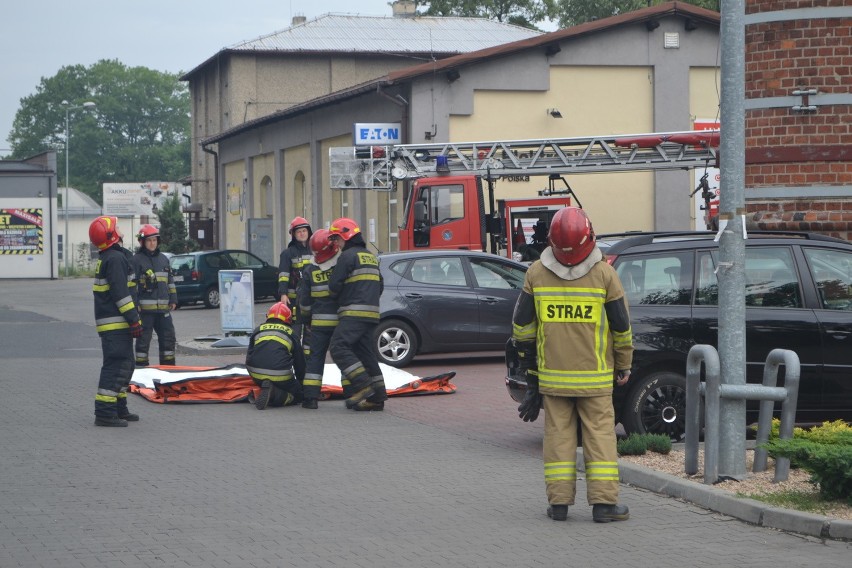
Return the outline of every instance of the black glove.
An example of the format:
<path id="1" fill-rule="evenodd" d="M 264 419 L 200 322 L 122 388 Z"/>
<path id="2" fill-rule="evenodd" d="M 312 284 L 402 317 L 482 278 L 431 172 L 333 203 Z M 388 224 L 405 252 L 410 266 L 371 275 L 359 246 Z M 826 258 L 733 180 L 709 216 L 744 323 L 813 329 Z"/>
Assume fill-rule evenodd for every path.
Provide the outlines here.
<path id="1" fill-rule="evenodd" d="M 143 327 L 140 320 L 131 324 L 129 329 L 132 337 L 137 339 L 143 335 Z"/>
<path id="2" fill-rule="evenodd" d="M 529 371 L 525 370 L 521 373 L 526 376 L 527 387 L 524 398 L 518 409 L 520 418 L 525 422 L 534 422 L 538 417 L 540 411 L 542 400 L 542 396 L 539 391 L 538 377 L 535 371 Z"/>

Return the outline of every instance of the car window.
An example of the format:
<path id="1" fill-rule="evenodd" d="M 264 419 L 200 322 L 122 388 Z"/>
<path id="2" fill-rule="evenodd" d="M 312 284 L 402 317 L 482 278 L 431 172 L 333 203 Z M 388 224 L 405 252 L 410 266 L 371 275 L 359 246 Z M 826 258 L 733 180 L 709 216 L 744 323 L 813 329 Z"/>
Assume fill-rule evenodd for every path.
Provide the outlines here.
<path id="1" fill-rule="evenodd" d="M 617 259 L 616 270 L 624 288 L 629 305 L 688 305 L 691 299 L 692 289 L 692 252 L 673 252 L 668 254 L 652 255 L 631 255 Z"/>
<path id="2" fill-rule="evenodd" d="M 404 276 L 410 263 L 408 260 L 403 260 L 397 262 L 390 266 L 390 270 L 401 276 Z M 380 259 L 379 259 L 381 264 L 381 257 Z"/>
<path id="3" fill-rule="evenodd" d="M 801 290 L 790 247 L 747 247 L 745 259 L 745 303 L 747 307 L 777 307 L 798 308 L 802 307 Z M 717 253 L 713 251 L 701 251 L 698 256 L 698 284 L 696 292 L 696 305 L 718 305 L 718 284 L 716 276 L 716 267 L 718 263 Z"/>
<path id="4" fill-rule="evenodd" d="M 260 268 L 263 266 L 263 262 L 257 257 L 245 251 L 231 251 L 226 254 L 230 258 L 231 264 L 235 269 L 252 268 Z"/>
<path id="5" fill-rule="evenodd" d="M 170 265 L 173 272 L 178 273 L 183 273 L 190 272 L 195 269 L 195 256 L 175 256 L 170 261 Z"/>
<path id="6" fill-rule="evenodd" d="M 430 258 L 418 259 L 412 262 L 410 273 L 409 272 L 411 281 L 427 284 L 438 284 L 452 286 L 467 286 L 466 281 L 462 267 L 460 258 L 432 257 Z"/>
<path id="7" fill-rule="evenodd" d="M 525 274 L 524 270 L 510 264 L 488 259 L 471 258 L 470 261 L 477 287 L 496 289 L 521 289 L 523 286 Z"/>
<path id="8" fill-rule="evenodd" d="M 811 248 L 805 247 L 803 251 L 808 262 L 809 268 L 818 289 L 822 309 L 852 311 L 852 253 L 836 250 Z"/>

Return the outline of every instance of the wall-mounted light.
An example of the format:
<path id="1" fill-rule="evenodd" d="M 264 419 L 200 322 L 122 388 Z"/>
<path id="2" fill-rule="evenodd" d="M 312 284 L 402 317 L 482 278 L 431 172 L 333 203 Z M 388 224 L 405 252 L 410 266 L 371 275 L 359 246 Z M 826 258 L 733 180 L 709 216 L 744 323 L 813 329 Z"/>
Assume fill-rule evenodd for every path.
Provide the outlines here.
<path id="1" fill-rule="evenodd" d="M 660 23 L 656 20 L 650 19 L 652 20 L 646 20 L 645 22 L 645 26 L 648 32 L 652 32 L 660 26 Z"/>
<path id="2" fill-rule="evenodd" d="M 460 77 L 460 73 L 458 70 L 454 69 L 450 69 L 450 70 L 446 72 L 446 76 L 447 80 L 451 83 L 459 79 Z"/>
<path id="3" fill-rule="evenodd" d="M 563 116 L 560 111 L 556 108 L 549 108 L 548 107 L 547 112 L 551 117 L 560 119 L 564 117 Z"/>

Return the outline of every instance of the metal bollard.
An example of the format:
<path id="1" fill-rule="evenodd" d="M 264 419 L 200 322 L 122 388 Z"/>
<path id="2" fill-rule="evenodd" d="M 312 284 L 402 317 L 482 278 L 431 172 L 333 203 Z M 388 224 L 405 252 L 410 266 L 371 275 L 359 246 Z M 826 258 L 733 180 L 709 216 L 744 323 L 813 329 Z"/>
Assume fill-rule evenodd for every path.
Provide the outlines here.
<path id="1" fill-rule="evenodd" d="M 701 364 L 704 363 L 706 376 L 715 376 L 714 384 L 719 384 L 720 366 L 719 356 L 715 348 L 709 345 L 695 345 L 690 350 L 687 357 L 686 380 L 685 437 L 685 472 L 689 475 L 697 474 L 700 430 L 700 409 L 703 386 L 700 380 Z M 716 443 L 716 452 L 718 456 L 718 435 L 714 435 L 715 442 L 711 442 L 706 435 L 704 443 Z"/>
<path id="2" fill-rule="evenodd" d="M 764 387 L 775 388 L 777 384 L 778 369 L 782 363 L 785 367 L 785 387 L 786 395 L 782 402 L 781 423 L 779 435 L 781 439 L 792 439 L 800 377 L 800 362 L 796 353 L 790 350 L 774 349 L 768 356 L 764 367 L 763 382 Z M 770 400 L 762 400 L 760 407 L 754 462 L 752 472 L 761 472 L 767 469 L 767 450 L 761 446 L 769 440 L 774 403 Z M 784 481 L 789 477 L 790 458 L 778 458 L 776 462 L 774 482 Z"/>

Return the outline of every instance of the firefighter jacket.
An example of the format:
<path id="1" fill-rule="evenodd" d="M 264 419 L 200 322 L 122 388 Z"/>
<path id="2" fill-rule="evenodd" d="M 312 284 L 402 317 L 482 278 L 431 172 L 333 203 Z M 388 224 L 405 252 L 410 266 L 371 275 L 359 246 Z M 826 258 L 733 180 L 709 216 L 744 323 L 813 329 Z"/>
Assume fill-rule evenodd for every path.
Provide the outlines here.
<path id="1" fill-rule="evenodd" d="M 380 297 L 383 290 L 383 283 L 377 257 L 368 251 L 359 235 L 346 243 L 329 279 L 329 289 L 332 296 L 339 303 L 338 314 L 341 318 L 351 318 L 363 321 L 378 323 L 380 314 Z"/>
<path id="2" fill-rule="evenodd" d="M 101 334 L 111 332 L 128 330 L 131 324 L 140 321 L 140 316 L 135 301 L 135 274 L 129 261 L 129 254 L 117 243 L 107 249 L 99 252 L 99 259 L 97 263 L 94 283 L 93 287 L 95 320 L 97 332 Z"/>
<path id="3" fill-rule="evenodd" d="M 171 304 L 177 304 L 177 295 L 168 257 L 160 253 L 159 248 L 151 252 L 141 246 L 132 259 L 137 285 L 138 305 L 142 313 L 169 313 Z"/>
<path id="4" fill-rule="evenodd" d="M 603 258 L 597 247 L 587 260 L 575 267 L 566 267 L 558 263 L 549 248 L 542 253 L 541 260 L 534 262 L 527 271 L 523 291 L 518 300 L 513 318 L 513 339 L 519 343 L 535 341 L 539 389 L 542 394 L 561 396 L 601 396 L 612 394 L 615 370 L 629 370 L 632 364 L 633 347 L 629 316 L 621 283 L 615 271 Z"/>
<path id="5" fill-rule="evenodd" d="M 299 293 L 299 305 L 304 323 L 308 324 L 313 328 L 333 329 L 338 323 L 338 304 L 337 299 L 332 297 L 329 288 L 329 281 L 335 264 L 325 269 L 311 262 L 304 270 Z"/>
<path id="6" fill-rule="evenodd" d="M 254 330 L 251 336 L 246 358 L 246 367 L 252 377 L 259 380 L 270 380 L 280 385 L 295 378 L 300 383 L 304 380 L 305 368 L 305 360 L 303 351 L 299 341 L 293 334 L 292 328 L 275 318 L 270 318 Z"/>
<path id="7" fill-rule="evenodd" d="M 302 275 L 302 269 L 311 262 L 312 258 L 311 252 L 307 245 L 293 239 L 289 243 L 287 248 L 281 252 L 279 262 L 279 285 L 278 290 L 279 296 L 289 298 L 291 305 L 297 305 L 296 300 L 297 293 Z"/>

